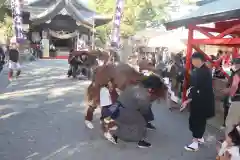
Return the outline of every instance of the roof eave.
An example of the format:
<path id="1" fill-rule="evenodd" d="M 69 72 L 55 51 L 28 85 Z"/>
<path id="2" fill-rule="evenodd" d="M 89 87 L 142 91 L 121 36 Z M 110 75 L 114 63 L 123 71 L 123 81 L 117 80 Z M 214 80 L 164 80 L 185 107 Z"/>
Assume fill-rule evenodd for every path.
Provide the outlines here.
<path id="1" fill-rule="evenodd" d="M 215 1 L 218 1 L 216 0 L 201 0 L 194 3 L 198 6 L 201 6 L 211 3 Z"/>
<path id="2" fill-rule="evenodd" d="M 175 29 L 181 27 L 185 27 L 189 25 L 193 25 L 209 23 L 213 22 L 224 21 L 234 19 L 239 19 L 240 11 L 240 9 L 236 9 L 238 10 L 235 10 L 224 12 L 213 14 L 202 16 L 190 18 L 182 19 L 165 23 L 164 24 L 167 30 L 170 30 Z"/>

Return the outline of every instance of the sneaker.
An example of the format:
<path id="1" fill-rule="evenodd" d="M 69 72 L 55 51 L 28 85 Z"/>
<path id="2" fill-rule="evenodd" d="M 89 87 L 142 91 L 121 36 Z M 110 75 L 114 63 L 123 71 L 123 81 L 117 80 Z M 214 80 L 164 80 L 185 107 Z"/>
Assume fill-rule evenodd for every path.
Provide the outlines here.
<path id="1" fill-rule="evenodd" d="M 204 138 L 200 138 L 202 139 L 198 139 L 198 143 L 200 144 L 204 144 L 205 142 Z"/>
<path id="2" fill-rule="evenodd" d="M 228 145 L 227 141 L 224 141 L 221 145 L 219 151 L 218 152 L 218 156 L 223 156 L 225 152 L 227 149 Z"/>
<path id="3" fill-rule="evenodd" d="M 87 128 L 92 129 L 94 128 L 94 126 L 91 121 L 85 120 L 85 124 Z"/>
<path id="4" fill-rule="evenodd" d="M 198 143 L 199 142 L 193 142 L 189 145 L 184 147 L 186 149 L 184 150 L 195 152 L 196 150 L 197 152 L 199 148 Z"/>
<path id="5" fill-rule="evenodd" d="M 146 127 L 148 128 L 146 129 L 152 130 L 156 130 L 156 127 L 150 123 L 147 123 Z"/>
<path id="6" fill-rule="evenodd" d="M 118 142 L 118 137 L 114 135 L 112 135 L 108 132 L 105 132 L 104 135 L 105 138 L 109 141 L 114 144 L 117 144 Z"/>
<path id="7" fill-rule="evenodd" d="M 150 143 L 143 140 L 142 140 L 138 142 L 138 147 L 141 148 L 148 148 L 152 146 Z"/>
<path id="8" fill-rule="evenodd" d="M 222 130 L 223 130 L 227 127 L 224 125 L 223 125 L 219 128 Z"/>

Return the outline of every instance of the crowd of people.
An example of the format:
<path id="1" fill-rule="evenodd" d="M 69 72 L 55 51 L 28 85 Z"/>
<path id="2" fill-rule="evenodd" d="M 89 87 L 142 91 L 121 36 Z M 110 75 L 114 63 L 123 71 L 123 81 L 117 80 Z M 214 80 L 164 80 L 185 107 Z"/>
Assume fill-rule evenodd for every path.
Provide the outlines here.
<path id="1" fill-rule="evenodd" d="M 86 62 L 88 57 L 87 56 L 86 54 L 76 55 L 78 56 L 74 55 L 74 51 L 72 48 L 69 53 L 68 61 L 69 65 L 69 69 L 67 74 L 69 78 L 70 77 L 73 76 L 71 77 L 75 78 L 77 77 L 77 73 L 79 69 L 79 66 L 81 66 L 85 63 L 83 62 Z M 82 74 L 86 76 L 87 74 L 87 72 L 85 68 L 81 68 L 80 70 L 80 74 Z"/>
<path id="2" fill-rule="evenodd" d="M 114 88 L 114 81 L 110 80 L 108 84 L 100 90 L 101 122 L 105 138 L 115 144 L 117 144 L 119 138 L 125 141 L 136 142 L 140 148 L 147 148 L 151 146 L 150 142 L 145 141 L 146 131 L 148 129 L 155 129 L 151 122 L 154 120 L 154 116 L 151 110 L 151 104 L 159 98 L 159 89 L 163 89 L 164 84 L 160 78 L 151 74 L 137 84 L 127 86 L 118 96 Z M 190 78 L 190 84 L 187 96 L 187 100 L 183 102 L 180 108 L 182 112 L 185 108 L 189 108 L 189 129 L 192 133 L 193 138 L 191 143 L 184 147 L 187 151 L 198 151 L 201 144 L 205 143 L 204 136 L 203 138 L 206 128 L 207 120 L 215 116 L 215 98 L 212 80 L 213 75 L 209 67 L 205 61 L 205 57 L 201 53 L 195 52 L 191 58 L 192 64 L 194 69 L 191 71 Z M 226 97 L 226 101 L 228 108 L 228 115 L 225 115 L 224 125 L 226 125 L 225 138 L 218 150 L 218 159 L 223 160 L 240 160 L 240 57 L 239 57 L 233 59 L 231 64 L 232 74 L 226 89 L 222 91 Z M 88 128 L 92 128 L 94 127 L 91 121 L 86 118 L 85 123 Z M 112 96 L 114 90 L 114 99 Z"/>
<path id="3" fill-rule="evenodd" d="M 224 100 L 224 122 L 223 127 L 225 127 L 225 134 L 226 136 L 225 141 L 222 142 L 221 146 L 218 151 L 218 159 L 229 160 L 235 160 L 240 159 L 240 152 L 239 154 L 240 146 L 240 58 L 236 58 L 232 60 L 231 74 L 227 88 L 223 91 L 225 95 Z"/>
<path id="4" fill-rule="evenodd" d="M 119 139 L 130 142 L 136 142 L 139 148 L 145 148 L 151 147 L 151 143 L 145 140 L 147 129 L 155 130 L 156 129 L 151 122 L 154 120 L 154 115 L 151 108 L 152 103 L 159 100 L 161 98 L 165 97 L 166 86 L 158 76 L 152 75 L 145 76 L 137 83 L 126 86 L 121 92 L 117 92 L 117 88 L 114 79 L 108 79 L 108 83 L 101 87 L 99 95 L 100 100 L 99 104 L 101 107 L 101 116 L 100 120 L 104 137 L 112 143 L 117 144 Z M 184 147 L 187 151 L 198 151 L 201 144 L 205 143 L 203 135 L 204 136 L 208 119 L 215 116 L 215 100 L 212 79 L 212 74 L 205 62 L 205 57 L 201 53 L 195 52 L 191 58 L 193 69 L 190 75 L 190 83 L 187 96 L 187 100 L 183 102 L 180 108 L 180 112 L 189 107 L 189 129 L 192 133 L 192 142 L 188 145 Z M 223 127 L 225 127 L 225 137 L 218 148 L 218 152 L 217 159 L 222 160 L 240 160 L 240 56 L 232 60 L 230 65 L 229 59 L 225 58 L 224 64 L 228 63 L 231 67 L 231 76 L 226 88 L 222 91 L 225 95 L 224 100 L 224 120 Z M 9 70 L 8 76 L 10 81 L 13 77 L 14 70 L 16 72 L 16 78 L 21 74 L 21 67 L 19 61 L 19 52 L 16 44 L 12 44 L 10 48 L 7 50 Z M 72 55 L 73 49 L 70 53 L 69 60 L 70 67 L 67 75 L 75 77 L 77 66 L 83 63 L 87 58 L 86 54 L 81 55 L 79 59 Z M 92 117 L 87 114 L 86 115 L 85 123 L 88 128 L 95 128 L 91 121 Z M 6 63 L 4 50 L 0 48 L 0 63 L 2 67 Z"/>

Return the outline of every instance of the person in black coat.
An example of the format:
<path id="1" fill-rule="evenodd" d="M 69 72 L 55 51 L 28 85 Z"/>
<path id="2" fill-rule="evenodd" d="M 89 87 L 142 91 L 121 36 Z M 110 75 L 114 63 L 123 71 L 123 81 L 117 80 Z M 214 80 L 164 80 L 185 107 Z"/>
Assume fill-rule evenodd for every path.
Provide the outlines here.
<path id="1" fill-rule="evenodd" d="M 4 51 L 2 47 L 0 47 L 0 72 L 1 72 L 5 63 L 5 55 Z"/>
<path id="2" fill-rule="evenodd" d="M 204 57 L 205 56 L 200 53 L 196 52 L 192 55 L 192 63 L 195 68 L 192 73 L 190 77 L 190 87 L 188 90 L 188 100 L 187 100 L 182 104 L 181 111 L 189 104 L 190 107 L 189 112 L 190 110 L 189 123 L 189 128 L 192 133 L 193 138 L 193 142 L 189 145 L 184 147 L 186 150 L 191 151 L 196 151 L 199 149 L 199 145 L 200 143 L 204 143 L 204 139 L 203 136 L 205 131 L 207 120 L 215 115 L 215 102 L 212 81 L 212 76 L 211 72 L 204 62 Z"/>

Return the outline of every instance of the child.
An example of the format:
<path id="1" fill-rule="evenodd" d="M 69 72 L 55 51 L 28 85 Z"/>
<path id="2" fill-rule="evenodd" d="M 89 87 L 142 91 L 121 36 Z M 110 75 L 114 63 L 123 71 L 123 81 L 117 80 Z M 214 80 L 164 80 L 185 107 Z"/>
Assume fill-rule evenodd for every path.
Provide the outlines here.
<path id="1" fill-rule="evenodd" d="M 104 133 L 104 137 L 111 141 L 112 137 L 110 133 L 109 134 L 110 129 L 115 129 L 116 127 L 116 126 L 113 119 L 111 118 L 112 114 L 109 108 L 116 102 L 118 95 L 115 89 L 111 80 L 109 80 L 108 84 L 100 90 L 100 98 L 101 114 L 101 118 L 100 118 L 102 126 L 102 129 Z"/>
<path id="2" fill-rule="evenodd" d="M 10 82 L 12 79 L 14 70 L 18 71 L 16 73 L 16 78 L 19 77 L 19 76 L 21 72 L 21 67 L 19 61 L 19 52 L 17 46 L 17 44 L 16 43 L 12 43 L 11 45 L 11 49 L 9 51 L 9 71 L 8 75 Z"/>
<path id="3" fill-rule="evenodd" d="M 237 124 L 231 132 L 230 131 L 226 139 L 222 144 L 221 147 L 218 151 L 218 153 L 217 160 L 240 160 L 240 123 L 238 126 Z"/>

